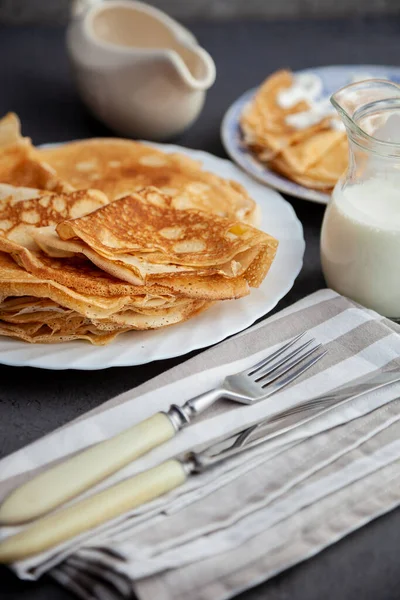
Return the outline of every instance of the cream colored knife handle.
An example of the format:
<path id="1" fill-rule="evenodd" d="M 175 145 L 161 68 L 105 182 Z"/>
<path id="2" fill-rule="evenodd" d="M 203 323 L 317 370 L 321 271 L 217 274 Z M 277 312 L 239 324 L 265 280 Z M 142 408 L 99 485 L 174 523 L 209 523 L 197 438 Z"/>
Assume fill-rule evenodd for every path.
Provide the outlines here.
<path id="1" fill-rule="evenodd" d="M 64 461 L 40 474 L 18 488 L 7 497 L 0 508 L 0 523 L 7 525 L 19 524 L 40 517 L 114 473 L 148 451 L 173 437 L 175 430 L 169 418 L 163 412 L 157 414 L 110 439 L 95 445 L 71 458 Z"/>
<path id="2" fill-rule="evenodd" d="M 47 550 L 112 519 L 117 517 L 179 486 L 185 481 L 187 476 L 184 465 L 177 460 L 170 460 L 158 466 L 126 480 L 110 488 L 40 519 L 17 534 L 6 539 L 0 543 L 0 563 L 13 563 Z"/>

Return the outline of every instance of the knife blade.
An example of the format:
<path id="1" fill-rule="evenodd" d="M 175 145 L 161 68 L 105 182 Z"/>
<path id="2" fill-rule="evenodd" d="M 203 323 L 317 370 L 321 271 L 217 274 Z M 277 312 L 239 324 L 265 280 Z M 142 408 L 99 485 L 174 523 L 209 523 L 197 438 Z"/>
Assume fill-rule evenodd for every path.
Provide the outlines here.
<path id="1" fill-rule="evenodd" d="M 377 374 L 373 388 L 364 386 L 367 378 L 363 377 L 355 381 L 349 386 L 342 386 L 330 394 L 309 400 L 284 411 L 277 413 L 272 417 L 212 445 L 200 453 L 190 452 L 181 458 L 169 460 L 149 470 L 127 479 L 102 491 L 39 519 L 15 535 L 7 538 L 0 543 L 0 563 L 10 563 L 24 559 L 54 547 L 107 521 L 113 519 L 182 485 L 191 474 L 203 471 L 242 452 L 247 452 L 262 444 L 329 411 L 366 393 L 400 380 L 400 371 L 395 378 L 393 371 Z M 258 426 L 261 430 L 266 427 L 266 433 L 252 442 L 251 435 Z M 291 416 L 293 420 L 284 427 L 281 423 Z"/>

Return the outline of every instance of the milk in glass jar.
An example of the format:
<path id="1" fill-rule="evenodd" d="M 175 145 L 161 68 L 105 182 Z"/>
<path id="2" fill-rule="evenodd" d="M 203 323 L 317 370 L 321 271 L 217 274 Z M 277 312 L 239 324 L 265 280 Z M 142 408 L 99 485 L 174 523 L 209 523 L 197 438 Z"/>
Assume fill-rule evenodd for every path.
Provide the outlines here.
<path id="1" fill-rule="evenodd" d="M 332 96 L 331 100 L 342 119 L 347 130 L 349 149 L 349 168 L 335 187 L 324 217 L 321 236 L 321 261 L 327 285 L 338 292 L 383 315 L 398 320 L 400 316 L 400 86 L 389 81 L 373 79 L 348 85 Z"/>

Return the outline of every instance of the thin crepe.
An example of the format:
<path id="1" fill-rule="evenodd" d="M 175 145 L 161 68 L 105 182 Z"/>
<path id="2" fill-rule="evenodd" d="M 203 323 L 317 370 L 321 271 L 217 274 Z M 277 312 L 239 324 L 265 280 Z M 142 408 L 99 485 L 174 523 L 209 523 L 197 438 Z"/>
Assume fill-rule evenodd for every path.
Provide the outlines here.
<path id="1" fill-rule="evenodd" d="M 142 143 L 129 140 L 106 138 L 96 138 L 64 144 L 58 147 L 40 150 L 40 157 L 54 169 L 62 180 L 67 182 L 76 189 L 82 189 L 95 187 L 103 191 L 112 200 L 137 191 L 147 186 L 155 186 L 173 198 L 173 206 L 178 209 L 194 208 L 222 216 L 236 218 L 255 225 L 259 225 L 260 215 L 258 207 L 239 183 L 224 179 L 212 173 L 203 170 L 200 162 L 178 153 L 165 153 Z"/>
<path id="2" fill-rule="evenodd" d="M 193 300 L 185 298 L 179 298 L 168 307 L 136 306 L 130 297 L 122 297 L 113 299 L 85 296 L 72 291 L 54 282 L 42 281 L 27 273 L 14 262 L 9 255 L 0 252 L 0 334 L 18 338 L 30 342 L 57 342 L 75 339 L 85 339 L 97 344 L 109 343 L 117 334 L 130 330 L 153 329 L 172 325 L 183 321 L 208 308 L 212 304 L 203 300 Z"/>
<path id="3" fill-rule="evenodd" d="M 286 70 L 280 70 L 270 76 L 260 87 L 251 101 L 244 109 L 240 121 L 246 143 L 257 151 L 266 161 L 281 151 L 319 131 L 329 128 L 329 120 L 325 119 L 306 130 L 298 130 L 286 122 L 286 118 L 290 115 L 300 113 L 308 109 L 308 104 L 304 101 L 300 101 L 290 108 L 282 108 L 277 102 L 277 96 L 281 91 L 291 87 L 293 83 L 293 74 Z"/>
<path id="4" fill-rule="evenodd" d="M 20 126 L 20 122 L 16 114 L 10 112 L 0 120 L 0 182 L 14 185 L 35 188 L 57 192 L 65 192 L 74 189 L 71 185 L 63 181 L 56 173 L 38 154 L 36 150 L 32 145 L 30 139 L 21 136 Z"/>
<path id="5" fill-rule="evenodd" d="M 270 76 L 260 87 L 253 98 L 243 111 L 240 122 L 245 143 L 251 148 L 261 162 L 267 163 L 269 167 L 290 179 L 306 187 L 324 190 L 332 189 L 346 168 L 348 160 L 347 140 L 345 132 L 336 128 L 334 114 L 324 117 L 317 123 L 298 130 L 290 124 L 290 116 L 305 112 L 311 107 L 303 100 L 288 108 L 281 107 L 277 100 L 279 93 L 292 86 L 294 78 L 290 71 L 278 71 Z"/>
<path id="6" fill-rule="evenodd" d="M 15 338 L 31 343 L 57 343 L 78 340 L 85 340 L 90 342 L 94 345 L 104 345 L 110 342 L 120 333 L 123 333 L 129 329 L 123 329 L 111 331 L 102 331 L 92 324 L 78 326 L 74 328 L 59 329 L 42 323 L 30 324 L 21 324 L 17 325 L 5 322 L 0 320 L 0 335 Z"/>
<path id="7" fill-rule="evenodd" d="M 93 252 L 98 256 L 104 270 L 110 269 L 112 274 L 124 279 L 127 270 L 132 272 L 137 283 L 149 281 L 159 277 L 173 276 L 177 274 L 202 275 L 222 275 L 228 278 L 242 276 L 254 287 L 258 286 L 264 278 L 275 255 L 278 244 L 276 239 L 246 224 L 192 210 L 176 210 L 170 207 L 170 198 L 154 188 L 146 188 L 140 192 L 113 202 L 81 218 L 61 222 L 56 229 L 62 241 L 78 239 L 80 250 L 93 260 Z"/>
<path id="8" fill-rule="evenodd" d="M 24 249 L 35 249 L 37 245 L 33 242 L 30 232 L 35 228 L 55 225 L 66 218 L 72 218 L 82 216 L 108 203 L 108 199 L 101 191 L 91 190 L 60 194 L 37 193 L 36 197 L 28 199 L 21 199 L 21 192 L 15 187 L 15 194 L 8 185 L 5 191 L 3 187 L 3 196 L 0 202 L 0 250 L 14 252 Z M 0 184 L 0 198 L 2 192 Z"/>

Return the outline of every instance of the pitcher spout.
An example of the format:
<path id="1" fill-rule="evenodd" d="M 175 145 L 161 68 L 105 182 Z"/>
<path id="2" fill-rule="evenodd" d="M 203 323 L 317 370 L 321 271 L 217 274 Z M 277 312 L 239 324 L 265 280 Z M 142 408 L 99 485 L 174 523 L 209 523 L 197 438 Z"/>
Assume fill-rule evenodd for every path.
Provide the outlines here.
<path id="1" fill-rule="evenodd" d="M 205 91 L 213 85 L 216 77 L 216 69 L 215 64 L 208 52 L 199 46 L 188 47 L 186 44 L 181 46 L 179 52 L 175 50 L 169 51 L 169 56 L 182 83 L 188 88 L 193 91 Z"/>
<path id="2" fill-rule="evenodd" d="M 388 130 L 393 128 L 394 121 L 400 121 L 400 85 L 383 79 L 370 79 L 345 86 L 332 95 L 331 102 L 337 111 L 346 128 L 349 135 L 354 138 L 391 143 L 395 140 L 387 138 Z M 396 143 L 400 141 L 400 130 Z"/>

